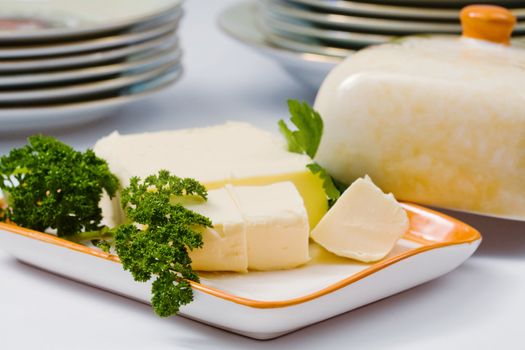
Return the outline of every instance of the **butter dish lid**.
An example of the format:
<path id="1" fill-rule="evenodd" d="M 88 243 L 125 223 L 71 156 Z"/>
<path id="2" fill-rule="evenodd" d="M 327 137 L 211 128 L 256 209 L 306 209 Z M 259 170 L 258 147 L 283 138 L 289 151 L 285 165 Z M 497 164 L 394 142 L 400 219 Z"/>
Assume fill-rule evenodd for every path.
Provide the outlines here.
<path id="1" fill-rule="evenodd" d="M 354 76 L 358 73 L 372 73 L 377 72 L 409 77 L 414 79 L 421 78 L 430 78 L 434 80 L 444 80 L 461 83 L 490 83 L 493 89 L 499 86 L 509 89 L 522 88 L 525 78 L 525 50 L 517 47 L 513 47 L 509 45 L 511 35 L 516 19 L 511 12 L 498 6 L 480 5 L 472 5 L 462 9 L 461 16 L 463 31 L 463 37 L 438 36 L 424 37 L 407 37 L 397 42 L 373 47 L 361 51 L 350 57 L 336 68 L 330 75 L 339 77 L 343 79 Z"/>

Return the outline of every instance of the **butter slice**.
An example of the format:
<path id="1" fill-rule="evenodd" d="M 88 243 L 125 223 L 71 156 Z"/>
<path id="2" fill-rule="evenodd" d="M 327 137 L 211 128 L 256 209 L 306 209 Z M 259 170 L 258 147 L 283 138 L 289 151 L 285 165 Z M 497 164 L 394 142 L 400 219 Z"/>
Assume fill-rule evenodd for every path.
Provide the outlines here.
<path id="1" fill-rule="evenodd" d="M 197 204 L 185 205 L 186 208 L 199 213 L 209 218 L 212 222 L 214 228 L 207 228 L 202 230 L 203 243 L 203 247 L 190 252 L 189 255 L 192 260 L 192 268 L 196 270 L 207 271 L 225 271 L 246 272 L 248 268 L 247 246 L 246 239 L 246 226 L 237 206 L 226 189 L 219 189 L 208 192 L 208 201 Z"/>
<path id="2" fill-rule="evenodd" d="M 266 185 L 284 181 L 293 181 L 303 198 L 312 228 L 326 212 L 327 208 L 326 196 L 319 177 L 311 173 L 305 166 L 312 161 L 307 156 L 288 152 L 283 138 L 245 123 L 237 122 L 229 122 L 222 125 L 202 128 L 124 135 L 115 132 L 99 140 L 94 147 L 95 153 L 107 161 L 111 170 L 119 179 L 123 188 L 129 184 L 129 178 L 133 176 L 145 177 L 165 168 L 177 176 L 195 178 L 209 189 L 223 188 L 226 184 L 254 186 Z M 112 206 L 102 202 L 101 206 L 105 208 L 104 215 L 108 222 L 117 224 L 123 221 L 120 211 L 117 197 Z"/>
<path id="3" fill-rule="evenodd" d="M 209 190 L 207 202 L 185 204 L 185 207 L 208 217 L 212 221 L 213 227 L 202 229 L 203 247 L 189 252 L 193 269 L 203 271 L 226 271 L 245 272 L 249 269 L 256 270 L 273 270 L 293 268 L 309 261 L 309 227 L 307 215 L 302 199 L 292 182 L 284 182 L 265 186 L 238 187 L 229 185 L 221 189 Z"/>
<path id="4" fill-rule="evenodd" d="M 409 229 L 409 221 L 406 213 L 391 193 L 386 195 L 367 177 L 357 179 L 342 195 L 339 199 L 323 218 L 312 232 L 311 237 L 319 244 L 329 251 L 337 255 L 354 259 L 365 262 L 373 262 L 383 258 L 392 250 L 397 240 Z"/>
<path id="5" fill-rule="evenodd" d="M 244 187 L 227 187 L 238 206 L 246 225 L 248 264 L 249 269 L 256 270 L 270 270 L 294 268 L 309 261 L 309 227 L 307 215 L 303 201 L 293 183 L 289 182 L 283 182 L 266 186 Z"/>

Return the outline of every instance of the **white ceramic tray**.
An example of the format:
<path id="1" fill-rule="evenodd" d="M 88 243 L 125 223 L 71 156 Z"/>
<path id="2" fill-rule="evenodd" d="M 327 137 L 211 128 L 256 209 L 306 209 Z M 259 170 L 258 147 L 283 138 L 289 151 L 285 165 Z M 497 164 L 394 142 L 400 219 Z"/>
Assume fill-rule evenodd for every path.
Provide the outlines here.
<path id="1" fill-rule="evenodd" d="M 403 204 L 410 217 L 410 229 L 398 243 L 391 254 L 381 261 L 373 264 L 364 264 L 348 259 L 338 258 L 312 244 L 312 261 L 305 266 L 292 270 L 265 272 L 250 272 L 246 274 L 228 273 L 201 273 L 201 283 L 191 283 L 195 293 L 195 301 L 181 309 L 181 315 L 230 331 L 258 339 L 270 339 L 354 309 L 413 287 L 449 272 L 465 261 L 478 247 L 482 237 L 477 231 L 463 223 L 439 213 L 412 204 Z M 122 269 L 118 257 L 46 234 L 21 228 L 13 225 L 0 223 L 0 247 L 19 260 L 46 270 L 146 303 L 150 301 L 150 284 L 133 282 L 130 274 Z"/>

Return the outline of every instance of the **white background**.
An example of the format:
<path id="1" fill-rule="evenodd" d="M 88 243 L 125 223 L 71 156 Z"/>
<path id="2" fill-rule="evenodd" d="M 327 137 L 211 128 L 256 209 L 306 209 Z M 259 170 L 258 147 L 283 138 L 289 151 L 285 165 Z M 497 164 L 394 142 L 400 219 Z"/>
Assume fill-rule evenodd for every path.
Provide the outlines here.
<path id="1" fill-rule="evenodd" d="M 157 318 L 148 306 L 21 264 L 0 251 L 0 349 L 222 349 L 341 349 L 525 349 L 525 324 L 523 317 L 525 310 L 525 223 L 459 215 L 460 219 L 466 220 L 482 232 L 485 240 L 476 254 L 458 269 L 439 279 L 395 296 L 271 341 L 256 341 L 229 333 L 179 317 L 164 319 Z M 273 62 L 222 34 L 216 27 L 217 14 L 236 1 L 205 1 L 190 0 L 185 3 L 186 12 L 181 31 L 185 70 L 184 78 L 173 87 L 143 102 L 125 109 L 115 116 L 89 124 L 49 133 L 79 148 L 91 147 L 98 138 L 116 129 L 122 133 L 210 125 L 233 119 L 249 121 L 267 129 L 276 130 L 276 120 L 287 116 L 286 103 L 287 98 L 298 98 L 313 102 L 314 94 L 293 81 Z M 23 145 L 26 135 L 0 135 L 0 154 L 6 154 L 12 147 Z"/>

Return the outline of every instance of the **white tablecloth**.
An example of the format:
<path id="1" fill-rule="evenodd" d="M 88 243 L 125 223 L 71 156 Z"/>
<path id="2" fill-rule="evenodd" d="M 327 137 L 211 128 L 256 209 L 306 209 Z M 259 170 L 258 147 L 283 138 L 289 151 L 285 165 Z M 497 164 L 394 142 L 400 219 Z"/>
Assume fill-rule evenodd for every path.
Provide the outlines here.
<path id="1" fill-rule="evenodd" d="M 482 232 L 484 241 L 478 252 L 460 268 L 441 278 L 403 293 L 272 341 L 261 342 L 232 334 L 179 317 L 164 319 L 157 318 L 148 306 L 29 267 L 0 252 L 0 350 L 21 349 L 248 349 L 400 349 L 525 349 L 525 324 L 522 316 L 525 311 L 525 223 L 521 223 L 462 215 L 460 219 L 466 220 Z M 313 101 L 314 93 L 306 90 L 282 72 L 275 63 L 227 37 L 217 29 L 216 19 L 220 11 L 236 1 L 216 1 L 190 0 L 185 3 L 186 12 L 181 31 L 185 70 L 184 78 L 173 87 L 143 102 L 122 110 L 118 115 L 89 124 L 49 133 L 78 148 L 91 147 L 98 138 L 115 130 L 125 133 L 208 125 L 230 120 L 244 120 L 275 131 L 277 119 L 287 117 L 286 99 L 291 98 Z M 0 135 L 0 154 L 5 154 L 13 147 L 24 144 L 26 135 Z"/>

